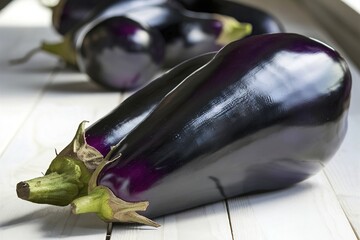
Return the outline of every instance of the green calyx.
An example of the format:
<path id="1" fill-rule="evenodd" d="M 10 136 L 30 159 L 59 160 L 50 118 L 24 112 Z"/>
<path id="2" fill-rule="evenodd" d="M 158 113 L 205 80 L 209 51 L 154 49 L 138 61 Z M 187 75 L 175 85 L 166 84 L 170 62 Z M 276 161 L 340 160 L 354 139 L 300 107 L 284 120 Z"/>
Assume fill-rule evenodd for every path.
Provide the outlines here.
<path id="1" fill-rule="evenodd" d="M 95 213 L 103 220 L 109 222 L 122 222 L 139 223 L 151 226 L 158 227 L 159 224 L 137 213 L 137 211 L 145 211 L 149 204 L 147 201 L 137 202 L 127 202 L 115 196 L 113 192 L 107 187 L 97 185 L 97 179 L 100 172 L 106 165 L 118 159 L 121 155 L 113 156 L 114 147 L 105 158 L 97 150 L 86 143 L 85 134 L 85 120 L 79 126 L 74 138 L 70 144 L 55 157 L 44 176 L 21 182 L 17 184 L 17 193 L 19 198 L 36 203 L 50 204 L 60 206 L 71 204 L 73 214 Z"/>
<path id="2" fill-rule="evenodd" d="M 78 159 L 83 162 L 88 169 L 92 171 L 95 170 L 104 159 L 104 156 L 96 149 L 86 143 L 85 132 L 85 126 L 87 122 L 88 121 L 82 121 L 79 125 L 75 135 L 72 141 L 68 147 L 69 149 L 65 148 L 64 150 L 66 154 L 71 155 L 75 158 Z M 59 155 L 63 153 L 61 151 L 61 153 Z"/>
<path id="3" fill-rule="evenodd" d="M 139 202 L 127 202 L 121 199 L 116 197 L 110 189 L 104 186 L 97 186 L 90 192 L 85 196 L 75 199 L 71 204 L 73 214 L 95 213 L 103 220 L 107 222 L 120 222 L 139 223 L 155 227 L 159 227 L 160 225 L 153 221 L 137 213 L 136 211 L 145 211 L 149 204 L 147 201 Z"/>
<path id="4" fill-rule="evenodd" d="M 159 227 L 160 225 L 153 221 L 137 213 L 137 211 L 145 211 L 150 203 L 146 201 L 138 202 L 127 202 L 119 198 L 108 188 L 97 184 L 97 179 L 99 174 L 105 166 L 121 157 L 121 154 L 116 156 L 111 156 L 115 148 L 112 149 L 95 170 L 92 174 L 88 184 L 88 195 L 75 199 L 71 204 L 73 214 L 95 213 L 103 220 L 107 222 L 116 222 L 139 223 L 155 227 Z"/>
<path id="5" fill-rule="evenodd" d="M 17 193 L 20 198 L 33 202 L 64 206 L 70 203 L 76 198 L 86 195 L 88 191 L 88 184 L 94 170 L 103 160 L 102 154 L 92 147 L 87 144 L 85 138 L 85 120 L 79 126 L 74 138 L 71 143 L 54 158 L 44 176 L 21 182 L 17 186 Z"/>
<path id="6" fill-rule="evenodd" d="M 229 43 L 243 38 L 251 34 L 252 32 L 252 25 L 249 23 L 244 23 L 238 22 L 235 18 L 227 16 L 216 14 L 214 14 L 215 19 L 216 19 L 222 23 L 222 30 L 216 41 L 217 43 L 218 44 L 223 46 Z"/>
<path id="7" fill-rule="evenodd" d="M 41 50 L 51 54 L 59 57 L 64 61 L 69 64 L 75 66 L 77 66 L 76 53 L 74 48 L 72 42 L 70 35 L 65 35 L 63 39 L 63 41 L 56 43 L 51 43 L 43 42 L 40 47 Z"/>

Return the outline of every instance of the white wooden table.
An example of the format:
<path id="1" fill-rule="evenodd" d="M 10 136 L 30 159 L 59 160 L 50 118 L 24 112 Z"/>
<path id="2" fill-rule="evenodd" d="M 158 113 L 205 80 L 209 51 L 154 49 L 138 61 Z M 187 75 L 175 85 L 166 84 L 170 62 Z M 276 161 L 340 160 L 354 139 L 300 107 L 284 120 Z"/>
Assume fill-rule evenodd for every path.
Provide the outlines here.
<path id="1" fill-rule="evenodd" d="M 359 159 L 360 139 L 360 78 L 358 70 L 351 65 L 353 77 L 353 88 L 348 131 L 345 141 L 336 155 L 323 171 L 311 178 L 291 188 L 274 192 L 237 198 L 157 219 L 162 226 L 158 229 L 128 225 L 115 225 L 111 229 L 94 215 L 73 216 L 68 207 L 62 208 L 53 206 L 32 204 L 17 198 L 15 188 L 17 182 L 39 176 L 41 172 L 46 170 L 50 160 L 54 157 L 54 148 L 61 149 L 71 140 L 79 122 L 85 119 L 93 122 L 107 113 L 121 102 L 126 95 L 108 92 L 88 81 L 84 75 L 64 69 L 55 58 L 40 53 L 25 65 L 10 66 L 7 60 L 18 57 L 39 44 L 42 39 L 55 40 L 59 38 L 50 27 L 50 12 L 41 6 L 34 0 L 15 0 L 0 13 L 0 239 L 57 239 L 61 238 L 95 240 L 110 239 L 172 239 L 187 240 L 191 239 L 282 240 L 351 240 L 360 239 L 360 163 Z M 287 32 L 296 32 L 317 38 L 341 50 L 304 10 L 297 0 L 245 0 L 250 4 L 263 8 L 276 15 L 285 24 Z"/>

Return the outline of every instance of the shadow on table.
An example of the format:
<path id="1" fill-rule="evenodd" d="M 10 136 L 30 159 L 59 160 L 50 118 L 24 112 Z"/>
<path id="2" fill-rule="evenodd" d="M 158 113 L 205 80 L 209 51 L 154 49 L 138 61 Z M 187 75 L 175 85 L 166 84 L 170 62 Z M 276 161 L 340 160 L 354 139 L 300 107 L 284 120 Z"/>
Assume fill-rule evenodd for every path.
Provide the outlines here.
<path id="1" fill-rule="evenodd" d="M 0 228 L 5 229 L 12 229 L 16 231 L 26 230 L 25 225 L 27 225 L 29 229 L 37 231 L 43 236 L 47 238 L 57 238 L 96 235 L 100 235 L 105 236 L 111 232 L 106 223 L 100 220 L 95 214 L 73 215 L 68 207 L 62 208 L 53 206 L 49 206 L 29 213 L 20 217 L 15 217 L 5 222 L 0 223 Z M 225 212 L 230 212 L 225 209 L 229 206 L 223 201 L 195 208 L 154 219 L 158 223 L 167 228 L 177 227 L 178 228 L 187 228 L 204 221 L 204 217 L 211 221 L 218 221 L 220 216 Z M 230 199 L 229 202 L 243 202 L 243 204 L 239 204 L 235 211 L 242 211 L 242 208 L 247 208 L 250 200 L 252 207 L 259 205 L 266 206 L 268 203 L 280 201 L 287 201 L 287 198 L 296 198 L 302 195 L 311 193 L 315 186 L 310 182 L 306 181 L 285 189 L 269 192 L 246 195 Z M 119 234 L 125 231 L 139 231 L 156 230 L 156 228 L 135 224 L 115 224 L 116 233 Z M 229 219 L 225 215 L 224 219 Z M 191 231 L 197 231 L 195 228 Z M 203 231 L 200 227 L 199 231 Z"/>
<path id="2" fill-rule="evenodd" d="M 104 88 L 88 80 L 89 81 L 78 81 L 62 83 L 56 83 L 56 82 L 51 84 L 47 87 L 47 91 L 61 93 L 102 93 L 111 92 L 113 91 Z"/>
<path id="3" fill-rule="evenodd" d="M 14 218 L 0 224 L 0 228 L 7 229 L 12 228 L 22 230 L 30 229 L 39 232 L 39 234 L 47 238 L 71 237 L 89 235 L 95 234 L 105 236 L 107 228 L 107 224 L 99 219 L 95 214 L 80 215 L 73 215 L 69 208 L 61 208 L 53 206 L 49 206 L 29 213 L 23 216 Z M 23 225 L 28 225 L 28 228 L 24 228 Z"/>

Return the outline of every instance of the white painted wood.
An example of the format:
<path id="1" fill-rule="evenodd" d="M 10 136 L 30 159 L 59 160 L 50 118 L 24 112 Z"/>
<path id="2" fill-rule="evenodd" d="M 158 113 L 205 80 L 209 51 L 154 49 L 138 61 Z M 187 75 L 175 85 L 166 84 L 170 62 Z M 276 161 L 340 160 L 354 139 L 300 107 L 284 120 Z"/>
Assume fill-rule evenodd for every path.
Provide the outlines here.
<path id="1" fill-rule="evenodd" d="M 214 240 L 231 239 L 232 237 L 225 205 L 223 201 L 218 203 L 209 205 L 160 218 L 155 219 L 158 223 L 162 225 L 160 228 L 156 229 L 148 227 L 139 227 L 128 225 L 114 225 L 112 233 L 112 240 L 124 240 L 133 239 L 139 240 L 143 239 L 152 240 L 163 240 L 167 239 L 176 240 L 186 240 L 190 239 L 205 240 Z"/>
<path id="2" fill-rule="evenodd" d="M 0 111 L 2 115 L 0 119 L 0 155 L 4 149 L 33 108 L 41 95 L 45 86 L 51 81 L 51 77 L 57 62 L 55 58 L 41 54 L 37 55 L 29 62 L 23 65 L 13 66 L 9 65 L 9 60 L 15 58 L 22 56 L 31 49 L 39 45 L 40 41 L 47 38 L 52 39 L 57 38 L 52 31 L 47 27 L 42 26 L 28 27 L 23 25 L 36 20 L 41 21 L 48 26 L 50 20 L 50 16 L 49 12 L 40 6 L 33 0 L 23 1 L 13 1 L 4 9 L 0 13 L 0 98 Z M 19 17 L 18 13 L 25 10 L 30 11 L 23 17 Z"/>
<path id="3" fill-rule="evenodd" d="M 299 240 L 319 240 L 317 239 L 335 240 L 340 239 L 357 240 L 350 226 L 347 222 L 346 216 L 340 206 L 332 189 L 325 176 L 321 173 L 312 178 L 293 187 L 275 192 L 260 194 L 244 197 L 240 197 L 229 201 L 230 214 L 233 230 L 235 240 L 264 240 L 280 240 L 284 239 Z"/>

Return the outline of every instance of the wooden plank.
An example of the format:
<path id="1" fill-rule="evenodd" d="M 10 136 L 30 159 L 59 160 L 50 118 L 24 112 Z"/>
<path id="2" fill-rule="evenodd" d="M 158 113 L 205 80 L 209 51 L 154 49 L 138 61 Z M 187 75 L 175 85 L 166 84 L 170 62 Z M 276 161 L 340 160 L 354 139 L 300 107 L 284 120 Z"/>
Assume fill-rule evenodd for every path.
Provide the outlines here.
<path id="1" fill-rule="evenodd" d="M 29 1 L 13 1 L 1 12 L 0 17 L 0 95 L 1 99 L 0 106 L 0 111 L 3 115 L 0 119 L 0 155 L 17 130 L 32 110 L 42 93 L 45 86 L 49 84 L 51 80 L 51 76 L 57 63 L 57 59 L 43 54 L 39 54 L 26 64 L 15 66 L 9 65 L 9 60 L 24 55 L 26 52 L 40 44 L 41 40 L 49 38 L 54 39 L 54 34 L 49 28 L 50 13 L 45 9 L 39 6 L 36 1 L 31 0 Z M 27 17 L 19 18 L 18 13 L 28 9 Z M 39 23 L 34 27 L 25 26 L 31 22 L 37 22 Z"/>
<path id="2" fill-rule="evenodd" d="M 347 222 L 346 217 L 341 208 L 331 187 L 322 172 L 306 181 L 290 188 L 274 192 L 255 195 L 233 199 L 229 201 L 230 215 L 235 240 L 239 239 L 244 240 L 258 240 L 262 239 L 273 240 L 280 240 L 284 239 L 299 240 L 338 239 L 357 240 L 351 228 Z"/>
<path id="3" fill-rule="evenodd" d="M 357 151 L 360 147 L 360 143 L 359 139 L 360 133 L 360 114 L 356 115 L 352 115 L 349 121 L 349 129 L 343 144 L 342 146 L 334 157 L 329 163 L 325 169 L 325 172 L 334 190 L 341 205 L 346 213 L 348 218 L 358 237 L 360 240 L 360 168 L 359 155 Z"/>
<path id="4" fill-rule="evenodd" d="M 157 222 L 162 225 L 159 229 L 152 228 L 143 226 L 139 227 L 127 225 L 114 225 L 111 239 L 114 240 L 142 239 L 153 240 L 169 239 L 174 240 L 186 240 L 190 239 L 207 240 L 211 240 L 232 239 L 231 230 L 229 224 L 229 220 L 226 211 L 226 207 L 223 201 L 218 203 L 194 209 L 156 219 Z"/>

